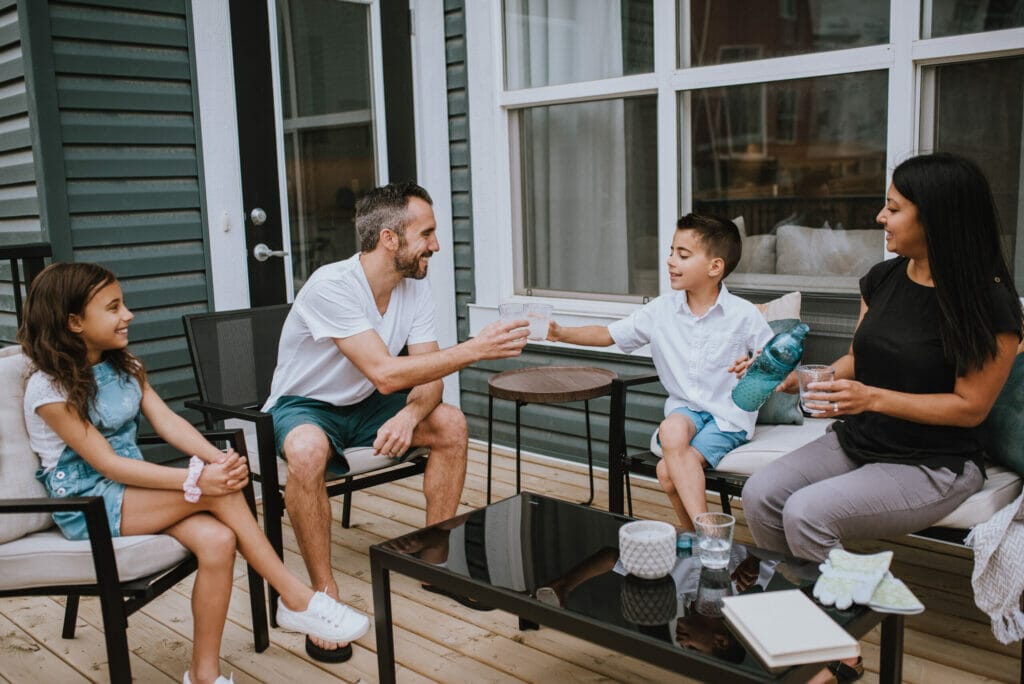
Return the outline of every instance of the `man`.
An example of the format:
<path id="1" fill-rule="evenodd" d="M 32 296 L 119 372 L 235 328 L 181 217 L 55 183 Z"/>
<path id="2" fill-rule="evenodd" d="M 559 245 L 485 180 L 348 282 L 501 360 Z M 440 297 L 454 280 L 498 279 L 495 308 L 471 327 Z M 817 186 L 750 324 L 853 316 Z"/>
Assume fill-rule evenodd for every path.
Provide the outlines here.
<path id="1" fill-rule="evenodd" d="M 320 267 L 302 287 L 283 326 L 270 396 L 264 408 L 273 415 L 276 442 L 289 467 L 285 501 L 313 587 L 339 599 L 330 563 L 330 507 L 324 486 L 325 465 L 349 446 L 372 446 L 375 452 L 399 459 L 414 445 L 431 448 L 424 481 L 427 526 L 455 516 L 465 478 L 468 438 L 466 419 L 459 409 L 442 403 L 443 377 L 477 361 L 518 356 L 527 341 L 527 321 L 492 324 L 465 342 L 440 351 L 434 328 L 434 306 L 426 275 L 430 256 L 439 250 L 431 198 L 423 188 L 409 181 L 373 189 L 357 203 L 355 222 L 361 251 L 345 260 Z M 306 639 L 306 649 L 311 657 L 333 663 L 351 656 L 351 646 Z M 404 346 L 409 354 L 398 356 Z"/>

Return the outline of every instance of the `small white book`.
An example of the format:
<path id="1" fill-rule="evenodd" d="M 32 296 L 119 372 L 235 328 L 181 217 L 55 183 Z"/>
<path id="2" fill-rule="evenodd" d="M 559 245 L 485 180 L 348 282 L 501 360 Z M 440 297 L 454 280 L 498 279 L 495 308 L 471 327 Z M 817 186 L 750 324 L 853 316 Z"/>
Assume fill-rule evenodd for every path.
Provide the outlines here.
<path id="1" fill-rule="evenodd" d="M 752 593 L 723 598 L 723 614 L 729 624 L 768 669 L 777 669 L 806 663 L 830 661 L 857 657 L 860 653 L 859 643 L 800 590 L 787 590 Z"/>

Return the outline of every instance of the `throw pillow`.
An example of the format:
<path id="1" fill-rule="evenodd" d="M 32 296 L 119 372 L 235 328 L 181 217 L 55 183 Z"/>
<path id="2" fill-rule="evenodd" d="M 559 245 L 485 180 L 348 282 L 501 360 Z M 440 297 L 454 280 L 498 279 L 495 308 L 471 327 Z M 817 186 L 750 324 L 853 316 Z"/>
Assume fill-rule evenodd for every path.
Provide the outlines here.
<path id="1" fill-rule="evenodd" d="M 48 497 L 46 489 L 34 476 L 39 466 L 39 459 L 31 449 L 23 415 L 23 401 L 28 359 L 23 355 L 19 346 L 0 348 L 0 385 L 9 389 L 0 400 L 0 499 Z M 48 513 L 12 514 L 0 516 L 0 543 L 5 543 L 51 526 L 53 521 Z"/>
<path id="2" fill-rule="evenodd" d="M 772 394 L 758 412 L 757 423 L 765 425 L 776 424 L 803 424 L 804 417 L 799 405 L 799 397 L 795 394 L 777 392 Z M 791 292 L 777 299 L 756 305 L 771 327 L 774 335 L 789 329 L 799 322 L 801 301 L 801 292 Z"/>
<path id="3" fill-rule="evenodd" d="M 989 457 L 993 462 L 1008 468 L 1024 477 L 1024 354 L 1017 354 L 1011 372 L 988 417 L 982 426 L 982 440 Z"/>
<path id="4" fill-rule="evenodd" d="M 879 229 L 859 230 L 839 230 L 792 225 L 778 227 L 776 272 L 782 274 L 820 276 L 848 276 L 859 277 L 884 258 L 884 243 Z"/>

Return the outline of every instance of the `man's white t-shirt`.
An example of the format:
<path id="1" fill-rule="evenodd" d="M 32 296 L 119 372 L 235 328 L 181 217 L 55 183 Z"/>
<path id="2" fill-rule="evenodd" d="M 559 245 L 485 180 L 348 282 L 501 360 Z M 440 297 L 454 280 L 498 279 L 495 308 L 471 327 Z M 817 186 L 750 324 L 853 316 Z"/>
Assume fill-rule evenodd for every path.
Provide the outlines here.
<path id="1" fill-rule="evenodd" d="M 680 407 L 711 413 L 721 431 L 746 431 L 748 440 L 753 436 L 757 413 L 744 411 L 731 399 L 731 390 L 738 381 L 727 369 L 739 358 L 762 348 L 772 336 L 771 327 L 753 304 L 730 293 L 723 283 L 716 302 L 702 316 L 695 316 L 690 309 L 685 290 L 661 295 L 627 317 L 608 325 L 609 333 L 619 348 L 627 354 L 649 343 L 657 375 L 669 394 L 665 404 L 665 416 Z"/>
<path id="2" fill-rule="evenodd" d="M 320 400 L 336 406 L 346 406 L 358 403 L 372 394 L 375 387 L 334 344 L 334 338 L 343 339 L 372 329 L 376 331 L 392 355 L 396 355 L 407 345 L 437 341 L 434 323 L 435 307 L 427 280 L 403 279 L 393 291 L 385 315 L 379 313 L 357 253 L 348 259 L 323 266 L 316 270 L 299 291 L 283 326 L 270 396 L 263 408 L 268 411 L 281 396 L 300 396 Z"/>

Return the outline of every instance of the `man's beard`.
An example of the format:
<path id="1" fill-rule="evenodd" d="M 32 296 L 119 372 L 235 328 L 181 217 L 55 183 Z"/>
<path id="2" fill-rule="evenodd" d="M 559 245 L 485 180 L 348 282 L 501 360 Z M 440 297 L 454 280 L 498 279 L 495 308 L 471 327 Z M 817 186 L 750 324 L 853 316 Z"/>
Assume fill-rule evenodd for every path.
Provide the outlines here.
<path id="1" fill-rule="evenodd" d="M 420 258 L 425 257 L 429 258 L 430 254 L 411 255 L 405 248 L 405 245 L 400 245 L 399 250 L 395 255 L 393 259 L 394 268 L 404 278 L 422 279 L 426 277 L 427 273 L 427 264 L 423 265 L 422 271 L 420 265 Z"/>

